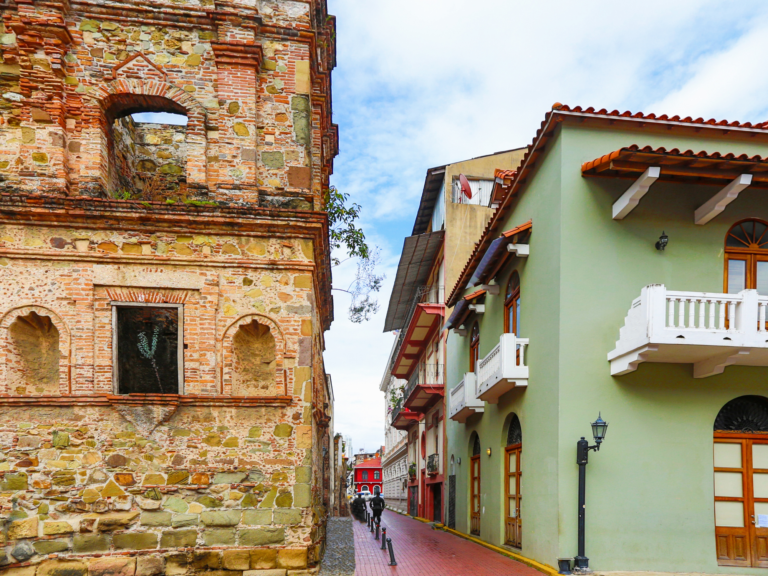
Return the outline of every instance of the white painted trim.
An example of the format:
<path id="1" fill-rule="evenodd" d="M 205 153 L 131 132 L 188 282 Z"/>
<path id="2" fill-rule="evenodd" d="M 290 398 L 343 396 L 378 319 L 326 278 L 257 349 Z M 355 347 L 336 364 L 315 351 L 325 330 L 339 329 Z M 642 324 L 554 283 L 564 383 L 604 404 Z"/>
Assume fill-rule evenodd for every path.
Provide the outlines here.
<path id="1" fill-rule="evenodd" d="M 501 290 L 501 286 L 497 284 L 483 284 L 478 288 L 485 290 L 488 294 L 493 295 L 499 295 Z"/>
<path id="2" fill-rule="evenodd" d="M 178 340 L 177 344 L 178 378 L 179 395 L 185 394 L 184 375 L 185 377 L 184 362 L 184 304 L 158 303 L 115 302 L 110 303 L 112 310 L 112 372 L 113 394 L 119 395 L 119 380 L 117 354 L 118 354 L 117 337 L 117 308 L 136 307 L 169 308 L 176 308 L 178 311 Z"/>
<path id="3" fill-rule="evenodd" d="M 627 190 L 613 205 L 612 211 L 614 220 L 620 220 L 626 217 L 639 203 L 642 198 L 648 191 L 650 187 L 660 176 L 661 167 L 649 167 Z"/>
<path id="4" fill-rule="evenodd" d="M 661 168 L 657 166 L 651 166 L 634 182 L 620 198 L 613 203 L 613 220 L 623 220 L 639 204 L 642 197 L 646 195 L 653 184 L 661 175 Z"/>
<path id="5" fill-rule="evenodd" d="M 530 244 L 507 244 L 507 251 L 511 253 L 515 253 L 519 257 L 528 257 L 530 252 Z"/>
<path id="6" fill-rule="evenodd" d="M 463 328 L 454 328 L 453 330 L 454 334 L 455 334 L 460 337 L 464 337 L 466 336 L 468 331 L 467 329 L 462 327 Z"/>
<path id="7" fill-rule="evenodd" d="M 742 191 L 751 185 L 752 181 L 752 174 L 743 174 L 735 179 L 719 192 L 695 211 L 695 224 L 699 225 L 703 225 L 707 223 L 723 212 L 726 206 L 735 200 Z"/>
<path id="8" fill-rule="evenodd" d="M 477 314 L 484 314 L 485 310 L 485 305 L 483 304 L 472 304 L 470 305 L 469 306 L 469 310 L 473 311 Z"/>

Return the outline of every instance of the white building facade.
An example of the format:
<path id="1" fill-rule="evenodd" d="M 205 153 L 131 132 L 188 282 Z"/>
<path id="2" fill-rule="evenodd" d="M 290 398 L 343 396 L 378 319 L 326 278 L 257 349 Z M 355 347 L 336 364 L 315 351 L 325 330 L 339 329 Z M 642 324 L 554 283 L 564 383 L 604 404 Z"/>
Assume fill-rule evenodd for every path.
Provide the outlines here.
<path id="1" fill-rule="evenodd" d="M 382 461 L 383 494 L 387 507 L 403 512 L 407 512 L 408 455 L 407 433 L 396 429 L 391 426 L 391 415 L 394 405 L 401 396 L 407 382 L 393 377 L 387 370 L 379 388 L 385 395 L 385 448 Z"/>

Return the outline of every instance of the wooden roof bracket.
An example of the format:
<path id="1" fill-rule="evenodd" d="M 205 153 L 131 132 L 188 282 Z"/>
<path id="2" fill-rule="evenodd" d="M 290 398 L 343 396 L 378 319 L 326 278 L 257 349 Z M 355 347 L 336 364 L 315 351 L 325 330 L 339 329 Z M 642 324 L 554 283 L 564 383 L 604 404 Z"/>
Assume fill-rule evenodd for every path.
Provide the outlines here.
<path id="1" fill-rule="evenodd" d="M 742 174 L 730 183 L 708 201 L 696 210 L 694 216 L 695 224 L 700 225 L 704 225 L 724 211 L 725 207 L 736 199 L 740 193 L 752 184 L 752 174 Z"/>
<path id="2" fill-rule="evenodd" d="M 650 187 L 660 176 L 661 167 L 649 167 L 613 205 L 613 220 L 620 220 L 626 217 L 639 203 L 642 198 L 648 191 Z"/>

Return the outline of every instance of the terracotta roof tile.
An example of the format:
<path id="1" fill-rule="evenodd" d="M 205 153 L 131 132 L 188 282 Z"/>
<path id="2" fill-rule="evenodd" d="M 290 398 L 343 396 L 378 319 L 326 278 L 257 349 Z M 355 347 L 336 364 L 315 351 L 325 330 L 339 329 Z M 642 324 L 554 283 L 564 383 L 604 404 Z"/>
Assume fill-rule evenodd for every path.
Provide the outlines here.
<path id="1" fill-rule="evenodd" d="M 378 458 L 372 458 L 364 461 L 356 465 L 355 464 L 355 468 L 381 468 L 381 459 L 377 457 Z"/>
<path id="2" fill-rule="evenodd" d="M 658 116 L 652 113 L 635 112 L 614 110 L 610 112 L 605 108 L 597 110 L 593 107 L 584 108 L 580 106 L 571 107 L 560 103 L 555 103 L 542 122 L 526 152 L 514 176 L 509 191 L 504 197 L 500 205 L 486 226 L 471 255 L 450 294 L 447 300 L 447 306 L 454 306 L 465 288 L 469 279 L 491 241 L 501 233 L 499 230 L 510 207 L 511 198 L 515 196 L 536 162 L 538 154 L 542 151 L 548 139 L 554 132 L 552 124 L 568 116 L 589 117 L 623 118 L 633 122 L 653 122 L 658 124 L 679 125 L 686 124 L 743 130 L 765 132 L 768 128 L 768 122 L 756 123 L 731 121 L 710 119 L 705 121 L 702 117 L 694 120 L 691 116 L 681 119 L 679 115 L 670 117 L 665 114 Z"/>

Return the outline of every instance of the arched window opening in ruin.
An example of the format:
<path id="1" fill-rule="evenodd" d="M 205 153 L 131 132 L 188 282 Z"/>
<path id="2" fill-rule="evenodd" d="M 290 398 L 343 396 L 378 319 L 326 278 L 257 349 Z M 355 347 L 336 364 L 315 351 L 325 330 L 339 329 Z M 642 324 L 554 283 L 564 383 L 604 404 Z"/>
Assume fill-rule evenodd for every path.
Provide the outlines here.
<path id="1" fill-rule="evenodd" d="M 254 320 L 248 324 L 241 326 L 235 334 L 233 340 L 234 363 L 232 383 L 232 394 L 236 396 L 269 396 L 277 394 L 276 377 L 276 370 L 277 360 L 275 339 L 268 326 L 261 324 Z"/>
<path id="2" fill-rule="evenodd" d="M 55 395 L 59 393 L 59 332 L 49 317 L 31 313 L 19 317 L 10 325 L 8 333 L 9 352 L 6 370 L 9 392 L 18 395 Z"/>
<path id="3" fill-rule="evenodd" d="M 159 201 L 170 199 L 184 199 L 187 195 L 187 164 L 188 152 L 187 129 L 188 116 L 186 110 L 176 102 L 163 97 L 140 95 L 120 94 L 112 96 L 107 105 L 106 118 L 108 126 L 108 191 L 110 197 L 126 200 Z"/>

